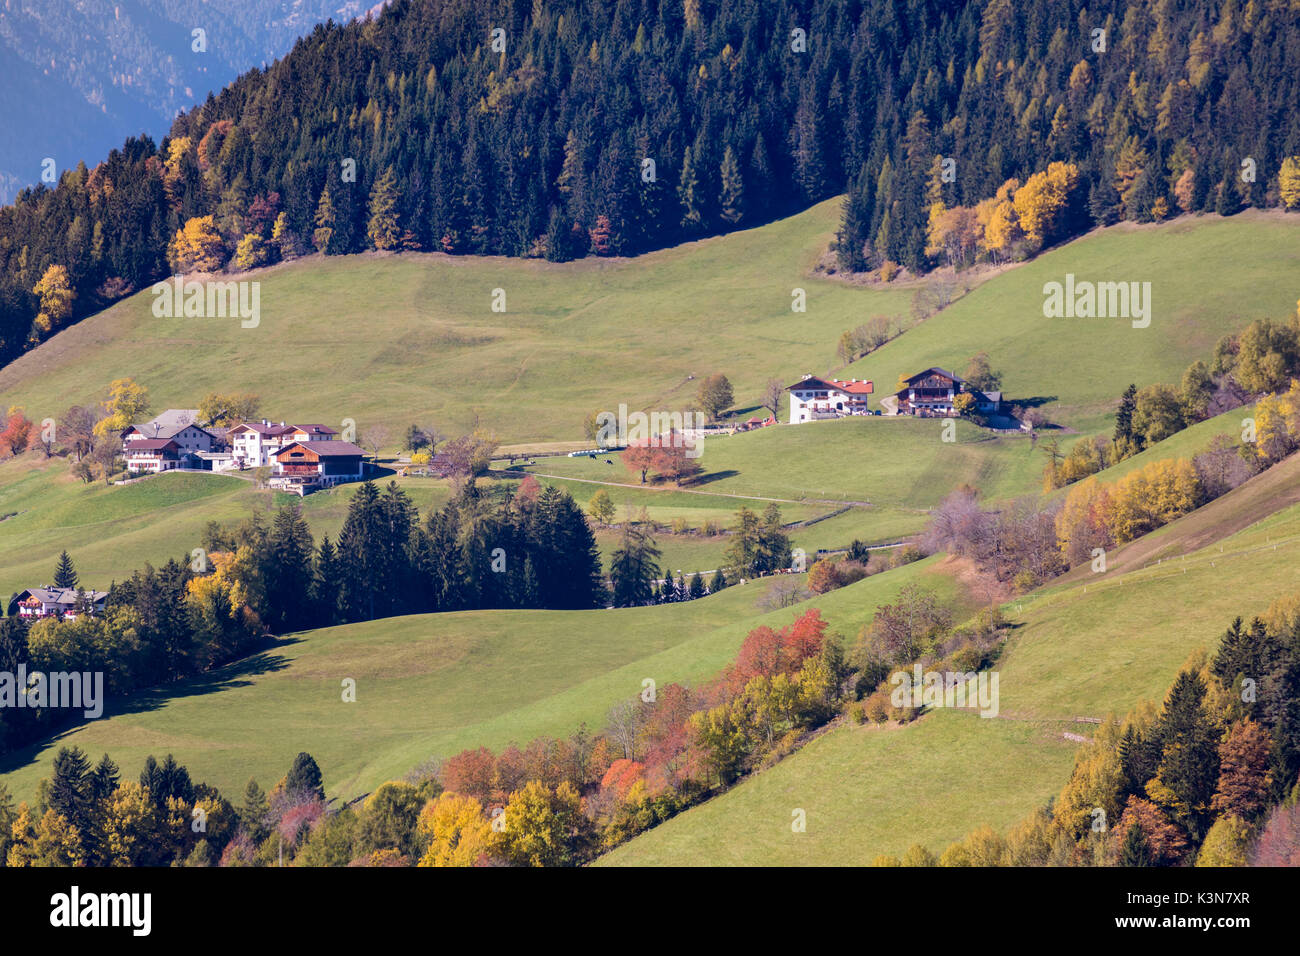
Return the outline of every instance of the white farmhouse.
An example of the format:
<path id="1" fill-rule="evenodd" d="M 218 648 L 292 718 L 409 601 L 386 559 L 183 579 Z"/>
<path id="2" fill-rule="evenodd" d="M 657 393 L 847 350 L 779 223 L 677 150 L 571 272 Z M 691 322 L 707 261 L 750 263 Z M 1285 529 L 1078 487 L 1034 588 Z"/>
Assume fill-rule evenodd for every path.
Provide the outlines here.
<path id="1" fill-rule="evenodd" d="M 786 388 L 790 395 L 790 409 L 789 422 L 793 424 L 810 421 L 868 414 L 868 396 L 874 392 L 872 381 L 854 379 L 845 381 L 805 375 L 802 380 Z"/>

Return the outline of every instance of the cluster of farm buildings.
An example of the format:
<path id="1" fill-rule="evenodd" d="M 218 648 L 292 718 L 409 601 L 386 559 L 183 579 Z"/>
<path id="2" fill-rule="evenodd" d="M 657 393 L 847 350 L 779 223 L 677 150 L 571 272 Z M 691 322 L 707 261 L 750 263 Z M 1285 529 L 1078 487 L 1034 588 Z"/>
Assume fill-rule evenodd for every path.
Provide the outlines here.
<path id="1" fill-rule="evenodd" d="M 321 424 L 293 424 L 266 420 L 242 422 L 226 428 L 200 424 L 199 411 L 194 409 L 170 409 L 149 422 L 130 426 L 122 433 L 123 453 L 129 473 L 154 474 L 176 469 L 228 472 L 271 467 L 270 485 L 302 495 L 316 489 L 362 478 L 365 472 L 364 451 L 352 442 L 338 440 L 336 430 Z"/>
<path id="2" fill-rule="evenodd" d="M 11 614 L 15 606 L 19 616 L 28 619 L 55 617 L 73 621 L 82 613 L 92 614 L 103 611 L 109 592 L 50 586 L 27 589 L 17 594 L 10 609 Z"/>
<path id="3" fill-rule="evenodd" d="M 958 414 L 955 405 L 956 396 L 964 393 L 972 396 L 975 411 L 983 415 L 998 415 L 1002 413 L 1003 397 L 1000 391 L 983 392 L 959 376 L 938 367 L 931 367 L 903 380 L 904 387 L 880 403 L 886 414 L 928 417 L 952 417 Z M 849 380 L 828 379 L 807 375 L 786 389 L 790 394 L 790 411 L 789 420 L 791 424 L 858 415 L 880 415 L 882 410 L 869 410 L 868 398 L 874 391 L 873 381 L 853 379 Z"/>

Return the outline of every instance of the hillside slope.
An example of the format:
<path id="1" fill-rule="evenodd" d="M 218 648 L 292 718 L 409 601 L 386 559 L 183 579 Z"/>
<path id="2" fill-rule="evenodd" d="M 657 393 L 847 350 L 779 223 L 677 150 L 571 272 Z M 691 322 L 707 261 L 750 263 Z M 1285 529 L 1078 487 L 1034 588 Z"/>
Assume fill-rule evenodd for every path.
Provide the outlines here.
<path id="1" fill-rule="evenodd" d="M 1272 514 L 1177 562 L 1125 572 L 1113 570 L 1085 581 L 1041 591 L 1003 606 L 1016 628 L 1000 662 L 1000 713 L 989 720 L 970 712 L 938 710 L 903 728 L 842 724 L 776 766 L 745 780 L 732 790 L 645 833 L 601 859 L 609 865 L 863 865 L 883 854 L 901 854 L 918 841 L 935 853 L 981 824 L 1004 829 L 1056 794 L 1068 777 L 1075 748 L 1062 733 L 1087 734 L 1088 724 L 1075 719 L 1127 713 L 1141 698 L 1161 700 L 1178 668 L 1197 647 L 1211 651 L 1234 616 L 1261 613 L 1276 596 L 1297 590 L 1295 567 L 1300 555 L 1300 504 L 1281 504 Z M 1231 521 L 1241 506 L 1230 494 L 1206 507 L 1204 517 Z M 805 808 L 809 822 L 807 833 L 791 833 L 792 808 Z"/>
<path id="2" fill-rule="evenodd" d="M 403 776 L 423 761 L 481 745 L 497 748 L 542 734 L 569 736 L 582 723 L 599 728 L 611 704 L 642 692 L 642 680 L 695 682 L 711 678 L 732 658 L 748 630 L 762 623 L 783 626 L 808 606 L 820 607 L 834 630 L 851 639 L 881 603 L 892 601 L 903 585 L 920 580 L 960 607 L 971 608 L 971 600 L 941 562 L 930 559 L 870 577 L 852 586 L 795 607 L 768 611 L 763 606 L 772 578 L 735 586 L 701 600 L 642 608 L 583 611 L 474 611 L 393 618 L 292 635 L 257 655 L 199 679 L 141 694 L 108 710 L 104 719 L 93 721 L 0 761 L 0 779 L 18 799 L 30 798 L 59 746 L 80 746 L 97 756 L 106 751 L 129 773 L 150 754 L 172 753 L 196 775 L 228 793 L 239 793 L 251 774 L 269 789 L 301 749 L 319 760 L 329 794 L 350 799 L 389 779 Z M 356 679 L 357 703 L 341 702 L 341 680 Z"/>
<path id="3" fill-rule="evenodd" d="M 793 383 L 804 373 L 825 374 L 835 367 L 839 334 L 878 314 L 909 321 L 915 284 L 856 286 L 809 274 L 840 220 L 840 200 L 829 200 L 803 213 L 770 225 L 627 260 L 589 260 L 567 264 L 421 254 L 315 257 L 249 274 L 261 284 L 261 324 L 246 330 L 234 319 L 158 319 L 147 290 L 61 333 L 0 371 L 0 406 L 23 405 L 32 420 L 60 416 L 69 404 L 98 402 L 113 378 L 130 377 L 149 388 L 154 407 L 193 407 L 208 390 L 247 390 L 262 396 L 264 413 L 276 418 L 389 426 L 392 439 L 410 422 L 431 422 L 447 433 L 481 424 L 505 441 L 580 439 L 586 415 L 619 407 L 680 410 L 694 402 L 699 378 L 720 370 L 732 380 L 740 409 L 755 406 L 769 377 Z M 1011 401 L 1035 400 L 1052 419 L 1085 431 L 1103 429 L 1126 384 L 1177 380 L 1191 360 L 1206 357 L 1218 337 L 1262 316 L 1282 318 L 1294 311 L 1295 289 L 1279 278 L 1300 268 L 1300 231 L 1288 217 L 1248 212 L 1232 219 L 1186 219 L 1151 227 L 1118 226 L 1097 231 L 1035 261 L 1008 270 L 840 374 L 876 381 L 876 406 L 900 376 L 934 364 L 959 368 L 978 350 L 987 350 Z M 1150 328 L 1134 329 L 1122 320 L 1053 320 L 1042 317 L 1042 284 L 1069 271 L 1085 277 L 1151 280 L 1156 311 Z M 807 290 L 807 313 L 791 313 L 791 291 Z M 506 313 L 492 312 L 493 289 L 505 289 Z"/>

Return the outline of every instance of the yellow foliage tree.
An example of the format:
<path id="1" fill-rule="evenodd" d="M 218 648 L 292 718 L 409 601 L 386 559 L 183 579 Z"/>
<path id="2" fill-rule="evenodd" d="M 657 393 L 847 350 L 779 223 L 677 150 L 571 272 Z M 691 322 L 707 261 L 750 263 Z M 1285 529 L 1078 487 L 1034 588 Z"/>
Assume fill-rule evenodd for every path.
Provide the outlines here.
<path id="1" fill-rule="evenodd" d="M 1044 171 L 1033 174 L 1015 194 L 1013 204 L 1020 227 L 1029 238 L 1039 241 L 1049 238 L 1059 224 L 1060 218 L 1079 182 L 1078 167 L 1071 163 L 1054 162 Z"/>
<path id="2" fill-rule="evenodd" d="M 168 262 L 177 274 L 193 272 L 216 272 L 221 266 L 225 257 L 224 241 L 215 224 L 214 215 L 190 218 L 176 233 L 168 247 Z"/>
<path id="3" fill-rule="evenodd" d="M 1011 244 L 1023 236 L 1014 205 L 1010 200 L 1003 200 L 992 207 L 988 220 L 984 228 L 984 247 L 995 260 L 1009 255 Z"/>
<path id="4" fill-rule="evenodd" d="M 1282 162 L 1279 173 L 1279 187 L 1280 197 L 1286 209 L 1295 209 L 1300 207 L 1300 156 L 1288 156 Z"/>
<path id="5" fill-rule="evenodd" d="M 484 816 L 482 806 L 475 798 L 446 792 L 425 804 L 417 821 L 417 835 L 429 845 L 418 865 L 422 867 L 466 867 L 475 865 L 483 854 L 489 851 L 492 834 L 491 824 Z"/>
<path id="6" fill-rule="evenodd" d="M 246 271 L 257 267 L 265 263 L 269 257 L 269 252 L 265 242 L 260 235 L 249 233 L 242 238 L 236 247 L 235 264 L 238 269 Z"/>
<path id="7" fill-rule="evenodd" d="M 75 292 L 72 288 L 67 269 L 61 265 L 51 265 L 46 270 L 42 277 L 33 288 L 33 293 L 40 297 L 40 308 L 34 324 L 36 330 L 42 337 L 54 330 L 67 318 L 71 315 Z"/>
<path id="8" fill-rule="evenodd" d="M 1117 746 L 1121 735 L 1120 723 L 1111 715 L 1099 727 L 1091 742 L 1082 746 L 1076 755 L 1075 764 L 1071 777 L 1057 798 L 1054 808 L 1055 821 L 1076 840 L 1082 840 L 1091 832 L 1104 832 L 1104 828 L 1118 821 L 1122 810 L 1120 791 L 1123 774 Z"/>
<path id="9" fill-rule="evenodd" d="M 64 816 L 48 809 L 38 822 L 33 823 L 33 815 L 27 803 L 19 805 L 17 816 L 12 826 L 13 842 L 8 851 L 7 862 L 8 867 L 68 867 L 85 865 L 85 857 L 80 833 Z"/>
<path id="10" fill-rule="evenodd" d="M 181 166 L 184 156 L 190 149 L 193 141 L 190 137 L 177 137 L 170 140 L 167 156 L 163 166 L 163 179 L 164 189 L 170 202 L 174 205 L 179 203 L 181 197 L 179 187 L 180 180 L 182 175 Z"/>
<path id="11" fill-rule="evenodd" d="M 1199 479 L 1191 462 L 1185 459 L 1155 461 L 1126 476 L 1116 483 L 1107 506 L 1106 524 L 1116 542 L 1121 544 L 1135 539 L 1195 509 L 1200 502 L 1201 492 Z"/>
<path id="12" fill-rule="evenodd" d="M 130 378 L 116 379 L 110 384 L 109 397 L 102 403 L 106 416 L 94 425 L 94 432 L 98 437 L 106 437 L 122 431 L 131 425 L 141 420 L 151 407 L 147 388 L 136 383 Z"/>
<path id="13" fill-rule="evenodd" d="M 1258 402 L 1255 411 L 1256 449 L 1268 462 L 1276 462 L 1292 453 L 1300 443 L 1300 382 L 1293 380 L 1289 391 L 1279 395 L 1267 395 Z"/>

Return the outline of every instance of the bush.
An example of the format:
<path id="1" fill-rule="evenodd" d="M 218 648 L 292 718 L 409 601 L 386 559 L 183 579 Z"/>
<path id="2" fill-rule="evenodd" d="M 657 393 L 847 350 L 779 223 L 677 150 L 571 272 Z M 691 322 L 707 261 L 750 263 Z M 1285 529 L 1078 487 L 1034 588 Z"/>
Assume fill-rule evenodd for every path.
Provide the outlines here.
<path id="1" fill-rule="evenodd" d="M 864 714 L 874 723 L 883 724 L 890 718 L 890 703 L 888 693 L 879 691 L 866 699 L 863 703 Z"/>
<path id="2" fill-rule="evenodd" d="M 856 701 L 848 706 L 848 715 L 854 724 L 861 725 L 865 723 L 868 718 L 865 707 L 861 701 Z"/>
<path id="3" fill-rule="evenodd" d="M 925 557 L 924 552 L 914 544 L 910 543 L 900 548 L 896 548 L 891 559 L 891 567 L 898 567 L 918 561 Z"/>
<path id="4" fill-rule="evenodd" d="M 1039 583 L 1036 575 L 1027 568 L 1018 572 L 1014 577 L 1012 581 L 1013 587 L 1017 593 L 1026 593 L 1034 589 Z"/>
<path id="5" fill-rule="evenodd" d="M 861 668 L 855 684 L 855 697 L 861 699 L 873 693 L 889 675 L 890 669 L 886 662 L 873 658 L 867 661 Z"/>
<path id="6" fill-rule="evenodd" d="M 986 666 L 985 654 L 972 643 L 967 642 L 948 658 L 950 670 L 962 673 L 978 672 Z"/>

